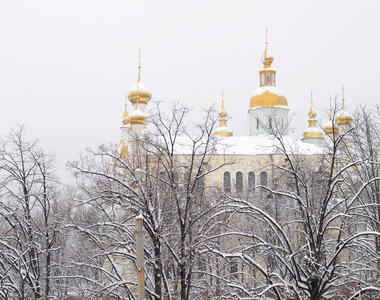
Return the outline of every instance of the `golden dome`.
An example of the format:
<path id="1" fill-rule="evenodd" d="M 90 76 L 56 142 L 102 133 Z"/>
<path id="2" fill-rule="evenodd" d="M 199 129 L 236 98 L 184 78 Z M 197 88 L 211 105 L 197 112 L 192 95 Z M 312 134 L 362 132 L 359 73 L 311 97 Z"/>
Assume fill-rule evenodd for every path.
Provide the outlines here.
<path id="1" fill-rule="evenodd" d="M 338 117 L 335 118 L 336 122 L 338 126 L 346 125 L 350 125 L 352 121 L 353 118 L 351 114 L 349 113 L 345 107 L 344 90 L 344 86 L 342 86 L 342 110 Z"/>
<path id="2" fill-rule="evenodd" d="M 286 106 L 288 105 L 286 97 L 284 97 L 282 91 L 279 89 L 275 87 L 259 87 L 253 94 L 250 101 L 250 108 L 261 107 L 271 107 Z"/>
<path id="3" fill-rule="evenodd" d="M 149 90 L 141 81 L 141 77 L 140 73 L 141 69 L 140 60 L 140 49 L 139 51 L 139 55 L 138 76 L 138 80 L 136 84 L 130 89 L 128 94 L 128 98 L 132 104 L 132 105 L 136 105 L 138 101 L 143 107 L 147 105 L 147 104 L 150 100 L 152 96 Z"/>
<path id="4" fill-rule="evenodd" d="M 264 66 L 264 69 L 259 72 L 260 82 L 260 87 L 254 91 L 250 101 L 250 108 L 263 107 L 267 107 L 271 108 L 288 105 L 287 100 L 283 93 L 280 89 L 276 87 L 276 71 L 271 68 L 271 64 L 274 60 L 273 57 L 267 57 L 267 47 L 268 43 L 266 40 L 266 45 L 264 53 L 261 59 Z"/>
<path id="5" fill-rule="evenodd" d="M 303 140 L 306 139 L 313 138 L 313 139 L 317 138 L 319 139 L 323 139 L 323 130 L 317 127 L 317 122 L 315 118 L 316 117 L 316 113 L 313 110 L 313 103 L 312 92 L 311 94 L 311 107 L 309 113 L 308 112 L 309 119 L 308 121 L 309 125 L 303 133 Z"/>
<path id="6" fill-rule="evenodd" d="M 146 115 L 143 111 L 142 112 L 138 106 L 139 104 L 139 100 L 137 97 L 136 108 L 131 114 L 130 117 L 130 123 L 132 126 L 137 125 L 144 125 L 145 127 L 146 121 Z"/>
<path id="7" fill-rule="evenodd" d="M 332 111 L 331 100 L 331 96 L 330 99 L 330 118 L 328 122 L 323 126 L 323 129 L 327 135 L 335 135 L 339 134 L 339 129 L 336 125 L 333 119 L 332 118 Z"/>
<path id="8" fill-rule="evenodd" d="M 219 119 L 219 125 L 216 129 L 214 134 L 220 136 L 224 137 L 233 136 L 233 134 L 232 130 L 228 127 L 227 122 L 227 116 L 228 116 L 227 112 L 224 107 L 223 92 L 222 93 L 222 105 L 221 110 L 219 114 L 220 118 Z"/>

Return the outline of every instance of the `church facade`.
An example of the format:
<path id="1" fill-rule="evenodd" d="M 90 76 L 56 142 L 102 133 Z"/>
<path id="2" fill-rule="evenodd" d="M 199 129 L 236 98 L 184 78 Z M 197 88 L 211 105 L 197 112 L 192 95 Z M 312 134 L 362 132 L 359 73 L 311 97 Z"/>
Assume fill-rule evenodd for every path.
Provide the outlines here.
<path id="1" fill-rule="evenodd" d="M 272 68 L 274 58 L 267 55 L 268 43 L 266 42 L 265 50 L 262 56 L 263 69 L 259 71 L 259 85 L 252 95 L 248 102 L 249 136 L 233 136 L 233 130 L 227 125 L 228 117 L 223 98 L 219 115 L 219 125 L 214 132 L 219 141 L 209 167 L 217 169 L 207 178 L 208 183 L 221 187 L 225 192 L 233 194 L 249 193 L 261 186 L 267 186 L 272 182 L 276 181 L 275 175 L 272 171 L 274 165 L 280 165 L 284 163 L 284 152 L 294 155 L 309 157 L 322 155 L 328 146 L 332 135 L 350 128 L 352 117 L 344 106 L 344 96 L 342 109 L 335 120 L 330 112 L 330 120 L 321 128 L 317 126 L 316 114 L 313 109 L 313 100 L 311 96 L 311 107 L 309 112 L 308 127 L 304 130 L 302 140 L 296 140 L 289 135 L 289 114 L 288 101 L 282 90 L 277 87 L 276 76 L 276 70 Z M 125 105 L 125 111 L 122 119 L 121 134 L 121 140 L 119 146 L 120 158 L 127 156 L 131 146 L 132 135 L 149 131 L 147 127 L 149 117 L 146 113 L 146 108 L 152 97 L 151 91 L 141 82 L 141 67 L 139 61 L 137 83 L 129 90 Z M 132 106 L 132 112 L 128 114 L 127 107 L 128 100 Z M 186 157 L 186 152 L 179 156 Z"/>

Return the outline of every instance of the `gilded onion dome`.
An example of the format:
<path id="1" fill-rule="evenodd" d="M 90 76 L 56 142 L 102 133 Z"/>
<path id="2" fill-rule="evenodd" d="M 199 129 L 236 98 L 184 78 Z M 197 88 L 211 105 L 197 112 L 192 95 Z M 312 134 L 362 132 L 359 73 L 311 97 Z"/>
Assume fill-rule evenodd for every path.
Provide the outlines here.
<path id="1" fill-rule="evenodd" d="M 130 123 L 132 127 L 137 126 L 135 125 L 145 126 L 146 122 L 146 115 L 139 107 L 139 100 L 137 96 L 136 108 L 130 115 Z"/>
<path id="2" fill-rule="evenodd" d="M 219 125 L 216 129 L 214 134 L 220 136 L 226 137 L 229 136 L 233 136 L 233 132 L 232 131 L 227 125 L 227 119 L 228 115 L 224 107 L 223 92 L 222 93 L 222 105 L 221 110 L 219 114 Z"/>
<path id="3" fill-rule="evenodd" d="M 134 107 L 136 107 L 136 103 L 139 102 L 141 111 L 142 110 L 143 112 L 145 108 L 148 103 L 152 97 L 152 96 L 149 90 L 141 81 L 141 76 L 140 53 L 140 49 L 139 52 L 139 56 L 138 75 L 138 79 L 136 84 L 129 90 L 128 94 L 128 98 Z"/>
<path id="4" fill-rule="evenodd" d="M 338 126 L 343 126 L 347 125 L 347 126 L 351 125 L 351 124 L 353 117 L 348 111 L 345 107 L 344 90 L 344 86 L 342 86 L 342 108 L 341 112 L 338 117 L 335 118 L 336 122 Z"/>
<path id="5" fill-rule="evenodd" d="M 323 130 L 317 127 L 316 113 L 313 110 L 313 103 L 312 92 L 311 94 L 311 107 L 308 116 L 309 116 L 309 120 L 308 121 L 309 125 L 303 133 L 303 136 L 302 141 L 305 142 L 315 144 L 319 146 L 322 146 L 323 138 L 324 140 L 323 134 L 324 136 Z"/>
<path id="6" fill-rule="evenodd" d="M 332 136 L 331 135 L 337 134 L 339 133 L 339 129 L 334 121 L 332 117 L 332 111 L 331 100 L 331 96 L 330 99 L 330 118 L 328 122 L 323 126 L 323 130 L 325 131 L 326 135 Z"/>
<path id="7" fill-rule="evenodd" d="M 276 86 L 276 71 L 270 67 L 274 59 L 273 57 L 267 57 L 267 47 L 268 43 L 266 39 L 266 45 L 264 53 L 261 60 L 264 66 L 263 70 L 259 71 L 260 81 L 260 87 L 253 92 L 250 103 L 250 108 L 263 107 L 268 107 L 270 108 L 288 105 L 287 100 L 284 96 L 283 92 L 278 88 Z"/>

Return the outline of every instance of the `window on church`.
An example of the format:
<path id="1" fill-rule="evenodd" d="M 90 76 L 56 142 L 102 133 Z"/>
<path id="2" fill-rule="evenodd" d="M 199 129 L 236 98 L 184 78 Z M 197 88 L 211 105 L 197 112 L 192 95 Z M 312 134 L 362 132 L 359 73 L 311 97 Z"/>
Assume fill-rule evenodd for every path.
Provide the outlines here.
<path id="1" fill-rule="evenodd" d="M 272 130 L 272 119 L 270 116 L 268 121 L 269 125 L 269 129 Z"/>
<path id="2" fill-rule="evenodd" d="M 270 84 L 270 74 L 266 74 L 266 84 Z"/>
<path id="3" fill-rule="evenodd" d="M 231 177 L 230 172 L 226 171 L 225 173 L 224 171 L 223 178 L 223 183 L 224 191 L 227 192 L 231 192 Z"/>
<path id="4" fill-rule="evenodd" d="M 242 193 L 243 191 L 243 173 L 240 171 L 239 170 L 236 174 L 236 192 L 238 193 Z"/>
<path id="5" fill-rule="evenodd" d="M 259 127 L 260 123 L 259 125 L 260 121 L 259 123 L 259 118 L 256 118 L 256 126 L 258 131 L 259 129 L 260 125 Z"/>
<path id="6" fill-rule="evenodd" d="M 253 192 L 255 187 L 255 173 L 252 171 L 251 170 L 248 174 L 248 190 L 249 192 Z"/>
<path id="7" fill-rule="evenodd" d="M 160 172 L 159 174 L 159 178 L 158 191 L 161 192 L 165 191 L 166 183 L 167 185 L 166 176 L 165 172 Z"/>
<path id="8" fill-rule="evenodd" d="M 260 185 L 264 186 L 261 188 L 261 192 L 265 192 L 267 190 L 263 187 L 267 187 L 268 185 L 268 177 L 267 172 L 264 171 L 260 173 Z"/>

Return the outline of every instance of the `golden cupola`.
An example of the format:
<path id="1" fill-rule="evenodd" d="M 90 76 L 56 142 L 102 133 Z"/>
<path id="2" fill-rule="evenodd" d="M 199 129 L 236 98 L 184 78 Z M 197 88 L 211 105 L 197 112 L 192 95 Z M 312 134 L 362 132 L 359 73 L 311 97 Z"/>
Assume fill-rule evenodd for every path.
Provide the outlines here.
<path id="1" fill-rule="evenodd" d="M 139 127 L 137 128 L 145 127 L 146 123 L 146 114 L 140 109 L 139 104 L 139 97 L 137 97 L 136 108 L 130 115 L 130 123 L 132 127 L 133 128 Z"/>
<path id="2" fill-rule="evenodd" d="M 283 92 L 278 88 L 276 86 L 276 71 L 270 67 L 274 59 L 273 57 L 267 57 L 267 49 L 268 43 L 266 39 L 266 45 L 264 53 L 261 60 L 264 66 L 263 70 L 259 71 L 260 81 L 260 87 L 253 92 L 250 103 L 250 109 L 258 107 L 271 107 L 288 106 L 287 100 L 284 96 Z"/>
<path id="3" fill-rule="evenodd" d="M 312 92 L 311 94 L 311 107 L 309 113 L 308 112 L 309 119 L 308 121 L 309 125 L 303 133 L 302 141 L 307 143 L 314 144 L 321 147 L 324 139 L 324 135 L 323 130 L 317 127 L 316 113 L 313 109 L 313 103 Z"/>
<path id="4" fill-rule="evenodd" d="M 216 129 L 214 134 L 220 136 L 224 137 L 233 136 L 233 132 L 232 131 L 227 125 L 228 114 L 227 113 L 224 107 L 223 92 L 222 93 L 222 105 L 221 110 L 219 114 L 219 125 Z"/>
<path id="5" fill-rule="evenodd" d="M 276 71 L 270 67 L 273 61 L 273 57 L 268 57 L 267 53 L 268 43 L 266 37 L 266 43 L 265 50 L 261 58 L 264 68 L 259 72 L 260 80 L 260 85 L 253 93 L 250 99 L 250 107 L 248 111 L 249 117 L 249 135 L 253 136 L 277 133 L 284 135 L 288 134 L 288 128 L 289 124 L 288 115 L 289 110 L 287 100 L 282 91 L 276 87 Z"/>
<path id="6" fill-rule="evenodd" d="M 353 118 L 352 116 L 345 107 L 344 90 L 344 86 L 342 86 L 342 109 L 338 117 L 335 118 L 335 120 L 338 126 L 341 127 L 350 126 Z"/>
<path id="7" fill-rule="evenodd" d="M 136 84 L 129 90 L 128 94 L 128 98 L 129 100 L 132 104 L 135 109 L 136 109 L 136 105 L 138 101 L 139 102 L 140 108 L 140 110 L 144 111 L 146 106 L 152 97 L 152 96 L 149 90 L 141 81 L 141 75 L 140 54 L 140 49 L 139 52 L 139 56 L 138 75 L 138 79 Z"/>
<path id="8" fill-rule="evenodd" d="M 330 117 L 328 122 L 323 126 L 323 130 L 324 130 L 326 135 L 330 136 L 334 135 L 339 134 L 339 129 L 336 125 L 334 119 L 333 121 L 332 111 L 331 100 L 331 96 L 330 99 Z"/>

